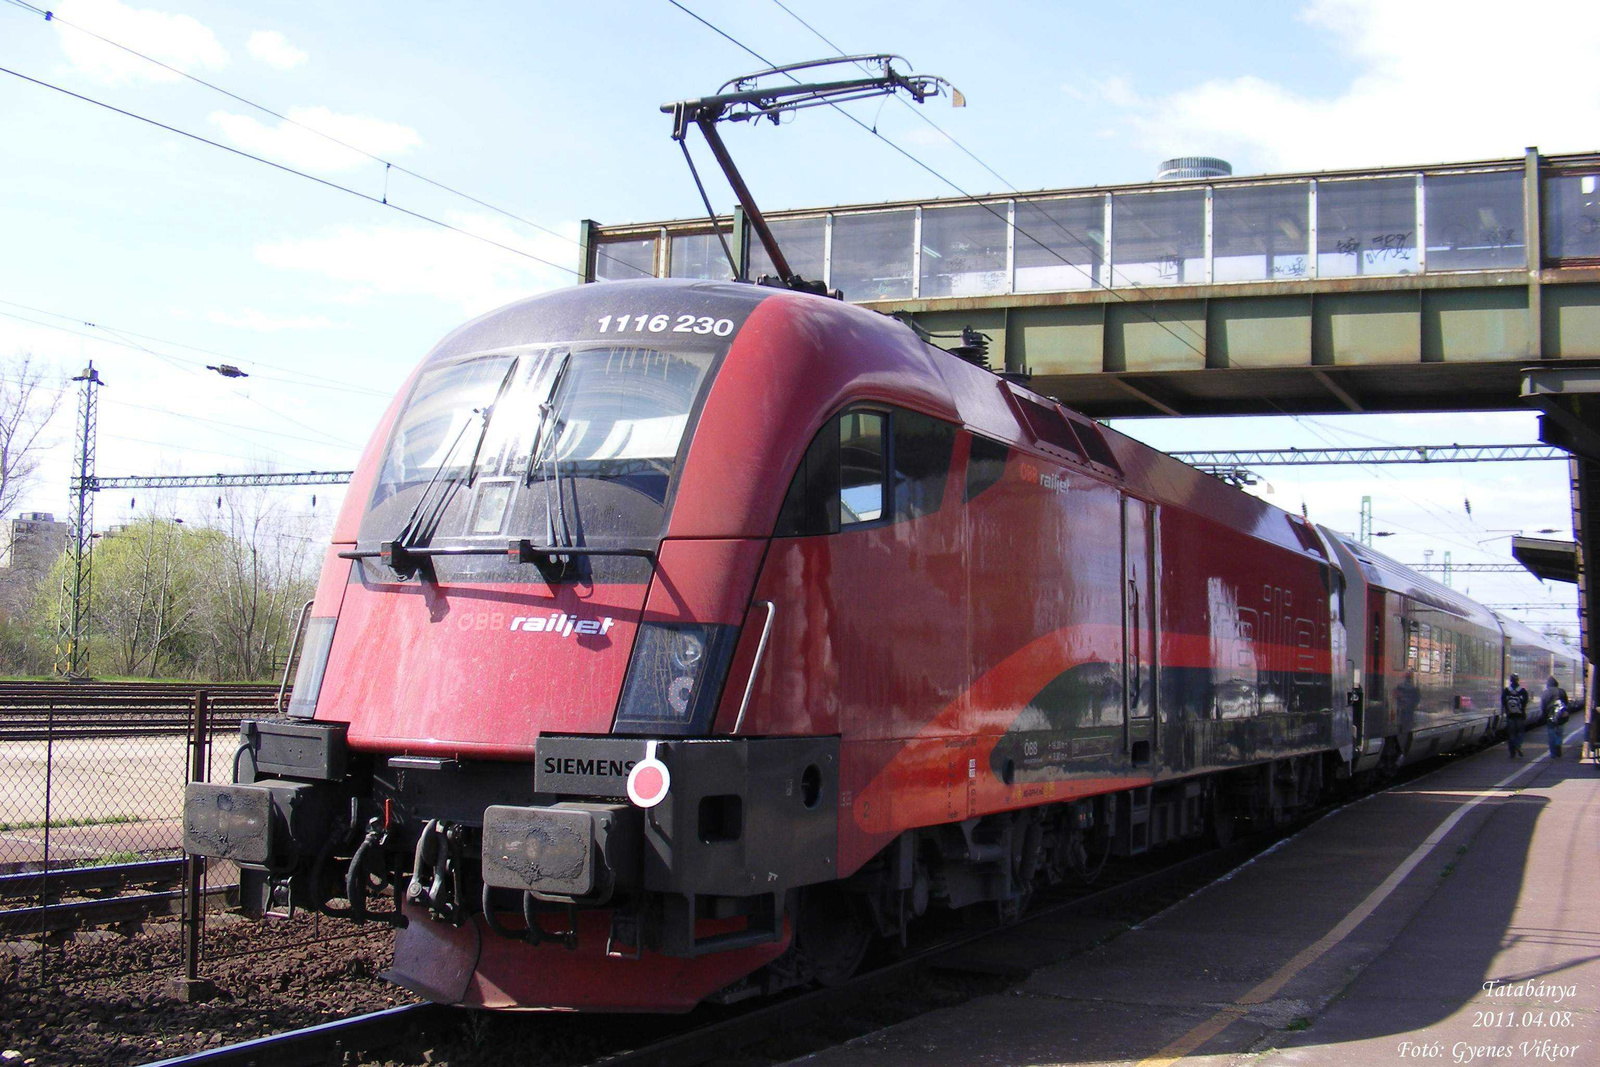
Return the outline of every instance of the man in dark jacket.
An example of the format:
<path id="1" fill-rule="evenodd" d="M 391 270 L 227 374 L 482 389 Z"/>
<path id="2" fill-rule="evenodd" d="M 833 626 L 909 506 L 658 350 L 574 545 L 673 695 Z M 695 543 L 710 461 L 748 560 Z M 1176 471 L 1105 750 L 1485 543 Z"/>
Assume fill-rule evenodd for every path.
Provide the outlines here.
<path id="1" fill-rule="evenodd" d="M 1526 722 L 1526 711 L 1529 700 L 1528 690 L 1520 684 L 1518 675 L 1513 673 L 1509 679 L 1509 683 L 1502 691 L 1502 709 L 1506 717 L 1507 731 L 1508 757 L 1513 758 L 1522 756 L 1522 743 Z"/>
<path id="2" fill-rule="evenodd" d="M 1544 716 L 1547 730 L 1547 744 L 1551 759 L 1559 759 L 1561 755 L 1562 728 L 1567 718 L 1567 708 L 1568 696 L 1552 675 L 1547 681 L 1546 686 L 1541 696 L 1541 710 Z"/>

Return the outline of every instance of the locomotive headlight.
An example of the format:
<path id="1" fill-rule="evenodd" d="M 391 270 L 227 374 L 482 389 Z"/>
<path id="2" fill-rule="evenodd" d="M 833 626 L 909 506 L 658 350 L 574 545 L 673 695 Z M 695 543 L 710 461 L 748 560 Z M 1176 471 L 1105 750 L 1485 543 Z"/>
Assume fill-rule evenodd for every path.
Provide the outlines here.
<path id="1" fill-rule="evenodd" d="M 615 731 L 681 735 L 701 735 L 709 731 L 738 632 L 737 626 L 670 623 L 647 623 L 639 627 L 615 722 Z"/>

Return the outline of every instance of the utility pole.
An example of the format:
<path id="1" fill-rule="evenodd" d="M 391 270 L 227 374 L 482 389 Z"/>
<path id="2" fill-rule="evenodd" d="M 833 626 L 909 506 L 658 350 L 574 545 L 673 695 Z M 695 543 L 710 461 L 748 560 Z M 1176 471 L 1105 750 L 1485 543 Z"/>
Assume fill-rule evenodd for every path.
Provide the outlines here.
<path id="1" fill-rule="evenodd" d="M 1372 541 L 1372 498 L 1364 495 L 1361 500 L 1359 533 L 1358 538 L 1359 542 L 1365 546 L 1371 547 Z"/>
<path id="2" fill-rule="evenodd" d="M 1447 549 L 1443 554 L 1443 561 L 1442 578 L 1443 584 L 1447 587 L 1452 587 L 1452 567 L 1451 552 Z"/>
<path id="3" fill-rule="evenodd" d="M 97 392 L 103 383 L 91 361 L 82 373 L 71 380 L 82 383 L 76 427 L 77 437 L 73 467 L 66 566 L 63 574 L 56 646 L 55 673 L 70 678 L 82 677 L 87 672 L 90 614 L 95 460 L 97 433 Z"/>

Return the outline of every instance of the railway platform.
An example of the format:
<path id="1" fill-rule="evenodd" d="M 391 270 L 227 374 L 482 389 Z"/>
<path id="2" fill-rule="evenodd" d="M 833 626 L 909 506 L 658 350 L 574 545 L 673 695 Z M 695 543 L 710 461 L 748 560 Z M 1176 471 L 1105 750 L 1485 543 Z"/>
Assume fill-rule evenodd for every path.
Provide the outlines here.
<path id="1" fill-rule="evenodd" d="M 798 1061 L 810 1067 L 923 1067 L 934 1064 L 1028 1067 L 1035 1065 L 1182 1064 L 1321 1067 L 1410 1063 L 1496 1065 L 1600 1063 L 1600 917 L 1594 904 L 1600 864 L 1593 831 L 1600 814 L 1600 766 L 1579 758 L 1582 723 L 1573 722 L 1562 760 L 1552 762 L 1530 735 L 1524 759 L 1512 761 L 1499 745 L 1332 813 L 1225 877 L 1130 930 L 1084 929 L 1067 916 L 1026 923 L 989 956 L 1033 971 L 1012 989 L 914 1019 Z"/>

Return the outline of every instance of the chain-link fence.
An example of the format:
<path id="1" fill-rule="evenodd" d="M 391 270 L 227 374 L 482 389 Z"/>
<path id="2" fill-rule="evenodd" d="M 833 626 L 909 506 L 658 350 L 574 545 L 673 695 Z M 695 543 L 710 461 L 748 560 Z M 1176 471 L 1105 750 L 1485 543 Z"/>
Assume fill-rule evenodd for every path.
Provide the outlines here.
<path id="1" fill-rule="evenodd" d="M 188 887 L 182 850 L 181 814 L 184 786 L 197 766 L 212 780 L 231 780 L 238 720 L 276 713 L 276 686 L 208 686 L 149 683 L 0 683 L 0 983 L 70 982 L 100 977 L 109 968 L 125 974 L 128 960 L 108 953 L 95 965 L 78 947 L 78 929 L 120 924 L 125 929 L 181 912 Z M 238 877 L 230 864 L 219 864 L 203 872 L 200 901 L 216 903 Z M 182 943 L 142 952 L 139 965 L 148 971 L 180 966 Z M 196 696 L 204 689 L 210 712 L 198 764 L 193 755 Z"/>

